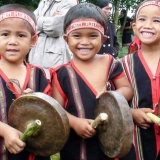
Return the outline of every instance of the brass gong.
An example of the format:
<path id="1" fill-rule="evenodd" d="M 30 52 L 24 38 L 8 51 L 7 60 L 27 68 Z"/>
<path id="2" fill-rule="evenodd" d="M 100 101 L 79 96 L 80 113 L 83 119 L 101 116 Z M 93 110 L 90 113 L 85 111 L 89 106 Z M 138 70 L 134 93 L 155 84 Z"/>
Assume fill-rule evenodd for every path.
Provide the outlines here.
<path id="1" fill-rule="evenodd" d="M 130 150 L 132 144 L 133 134 L 133 121 L 132 117 L 128 103 L 124 97 L 119 93 L 115 91 L 110 91 L 103 93 L 99 98 L 97 104 L 95 112 L 95 117 L 96 117 L 101 113 L 107 113 L 108 117 L 107 121 L 102 124 L 102 125 L 98 127 L 98 135 L 101 148 L 106 155 L 111 158 L 116 158 L 114 157 L 120 158 L 126 155 Z"/>
<path id="2" fill-rule="evenodd" d="M 54 154 L 58 152 L 62 149 L 68 138 L 70 129 L 69 125 L 69 121 L 65 111 L 57 101 L 51 97 L 43 93 L 37 92 L 35 92 L 35 93 L 23 95 L 17 99 L 14 100 L 10 108 L 8 117 L 8 121 L 9 125 L 13 127 L 22 132 L 25 132 L 29 124 L 37 119 L 41 121 L 41 126 L 40 130 L 36 136 L 32 136 L 27 139 L 26 142 L 26 150 L 36 155 L 43 156 L 49 156 Z"/>

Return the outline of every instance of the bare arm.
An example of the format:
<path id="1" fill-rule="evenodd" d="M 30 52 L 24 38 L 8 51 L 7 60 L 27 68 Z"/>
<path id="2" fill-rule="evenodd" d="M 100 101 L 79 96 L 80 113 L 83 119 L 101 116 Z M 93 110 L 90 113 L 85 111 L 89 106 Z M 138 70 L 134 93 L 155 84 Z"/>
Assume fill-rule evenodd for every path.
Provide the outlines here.
<path id="1" fill-rule="evenodd" d="M 126 77 L 124 75 L 124 77 L 116 79 L 113 80 L 113 82 L 116 88 L 116 92 L 117 91 L 123 95 L 126 99 L 128 101 L 132 99 L 133 95 L 133 91 L 132 87 Z"/>

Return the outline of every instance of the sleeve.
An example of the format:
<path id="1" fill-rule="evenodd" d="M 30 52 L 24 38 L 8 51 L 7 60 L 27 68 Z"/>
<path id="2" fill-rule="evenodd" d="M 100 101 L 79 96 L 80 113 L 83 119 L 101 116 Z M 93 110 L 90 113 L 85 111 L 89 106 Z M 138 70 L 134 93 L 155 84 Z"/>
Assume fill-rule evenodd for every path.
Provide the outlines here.
<path id="1" fill-rule="evenodd" d="M 77 1 L 75 0 L 68 0 L 62 3 L 61 1 L 61 5 L 58 7 L 59 15 L 57 15 L 50 17 L 39 17 L 37 21 L 37 32 L 40 33 L 42 32 L 47 34 L 48 36 L 53 37 L 58 37 L 63 34 L 63 27 L 64 17 L 68 10 L 73 6 L 77 4 Z M 37 13 L 36 9 L 35 11 L 35 15 Z"/>
<path id="2" fill-rule="evenodd" d="M 127 55 L 120 59 L 120 62 L 121 64 L 125 75 L 131 84 L 132 84 L 132 80 L 130 71 L 131 71 L 130 65 L 131 67 L 130 61 L 133 60 L 133 54 L 128 54 L 130 55 Z"/>
<path id="3" fill-rule="evenodd" d="M 33 66 L 32 67 L 36 69 L 35 79 L 35 83 L 36 87 L 35 86 L 36 90 L 34 91 L 38 92 L 42 92 L 49 95 L 51 94 L 51 87 L 50 82 L 46 77 L 46 75 L 43 69 L 39 67 Z"/>
<path id="4" fill-rule="evenodd" d="M 51 85 L 53 81 L 54 82 L 60 94 L 63 98 L 66 103 L 67 101 L 67 97 L 64 92 L 63 90 L 66 86 L 66 80 L 64 72 L 64 67 L 62 68 L 63 65 L 61 65 L 55 68 L 52 68 L 48 71 L 50 71 L 51 79 Z"/>
<path id="5" fill-rule="evenodd" d="M 124 75 L 125 77 L 121 63 L 117 60 L 113 58 L 110 69 L 109 80 L 117 79 L 118 78 L 122 78 Z"/>

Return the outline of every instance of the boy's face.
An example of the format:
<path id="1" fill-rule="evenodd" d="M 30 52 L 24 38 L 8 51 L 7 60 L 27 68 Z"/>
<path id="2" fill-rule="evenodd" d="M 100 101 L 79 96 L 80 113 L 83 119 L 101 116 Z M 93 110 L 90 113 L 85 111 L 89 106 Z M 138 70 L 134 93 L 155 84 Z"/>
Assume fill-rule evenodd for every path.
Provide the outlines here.
<path id="1" fill-rule="evenodd" d="M 7 61 L 17 63 L 21 62 L 28 53 L 32 45 L 34 45 L 35 41 L 35 37 L 31 37 L 31 33 L 25 21 L 19 18 L 7 18 L 9 19 L 4 19 L 4 20 L 0 22 L 0 55 Z"/>
<path id="2" fill-rule="evenodd" d="M 79 28 L 81 29 L 77 29 L 69 33 L 69 35 L 64 35 L 64 38 L 68 44 L 70 49 L 74 55 L 74 57 L 77 57 L 78 59 L 85 60 L 89 60 L 93 58 L 99 51 L 101 47 L 101 46 L 106 39 L 106 36 L 102 36 L 102 35 L 98 30 L 89 28 Z"/>
<path id="3" fill-rule="evenodd" d="M 160 8 L 158 6 L 152 5 L 147 5 L 149 6 L 144 6 L 139 12 L 136 18 L 136 22 L 132 24 L 133 28 L 133 29 L 135 33 L 138 37 L 140 40 L 142 44 L 146 44 L 146 45 L 150 44 L 155 45 L 160 45 Z"/>

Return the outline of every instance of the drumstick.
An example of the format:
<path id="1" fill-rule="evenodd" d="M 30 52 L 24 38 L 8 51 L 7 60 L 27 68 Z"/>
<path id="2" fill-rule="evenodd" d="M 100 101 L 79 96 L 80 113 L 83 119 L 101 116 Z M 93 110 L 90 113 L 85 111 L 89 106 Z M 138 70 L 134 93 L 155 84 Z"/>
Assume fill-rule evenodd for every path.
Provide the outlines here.
<path id="1" fill-rule="evenodd" d="M 150 119 L 150 120 L 159 126 L 160 126 L 160 118 L 152 113 L 146 113 L 146 114 Z"/>
<path id="2" fill-rule="evenodd" d="M 34 121 L 30 124 L 28 126 L 26 130 L 20 138 L 23 142 L 26 142 L 27 138 L 32 136 L 36 136 L 38 133 L 40 129 L 41 125 L 41 121 L 40 120 L 36 120 Z"/>
<path id="3" fill-rule="evenodd" d="M 98 117 L 97 115 L 97 118 L 93 121 L 94 122 L 90 125 L 95 129 L 105 121 L 107 121 L 108 117 L 109 116 L 105 113 L 100 113 Z"/>

